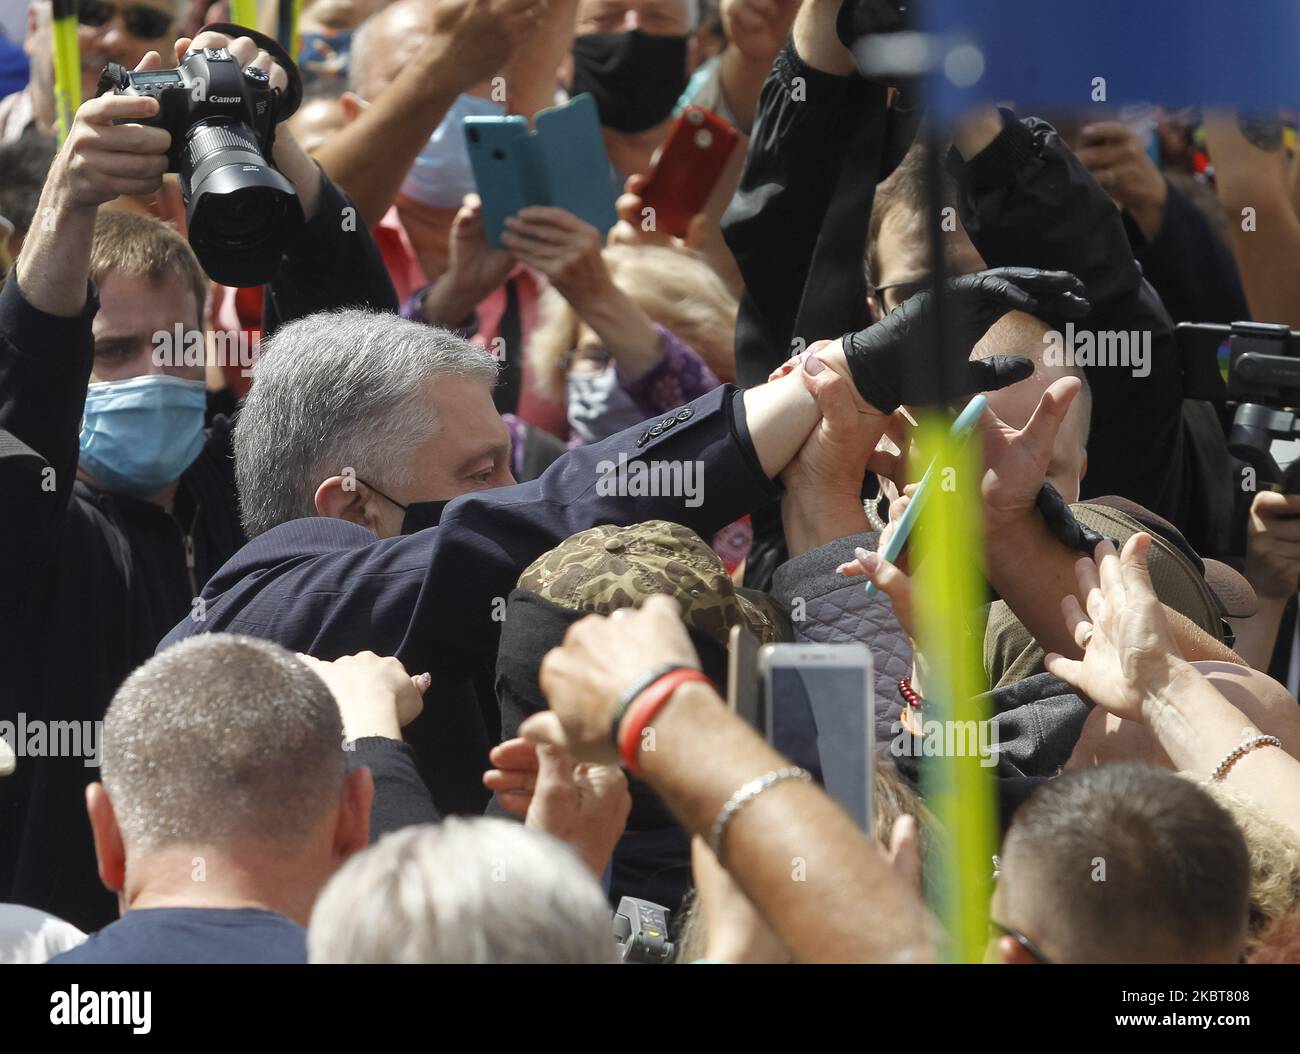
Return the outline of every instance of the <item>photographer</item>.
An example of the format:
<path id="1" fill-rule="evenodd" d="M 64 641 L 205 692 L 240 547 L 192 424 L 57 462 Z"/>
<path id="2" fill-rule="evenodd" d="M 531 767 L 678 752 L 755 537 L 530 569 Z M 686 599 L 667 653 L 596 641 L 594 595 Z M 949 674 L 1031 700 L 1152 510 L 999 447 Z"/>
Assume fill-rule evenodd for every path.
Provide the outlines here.
<path id="1" fill-rule="evenodd" d="M 202 332 L 208 281 L 189 246 L 171 228 L 149 218 L 97 211 L 120 194 L 152 194 L 160 186 L 172 137 L 166 129 L 131 122 L 157 115 L 158 101 L 129 95 L 106 95 L 83 104 L 52 170 L 19 261 L 0 295 L 0 424 L 49 461 L 48 471 L 8 491 L 0 548 L 3 578 L 25 619 L 3 635 L 6 669 L 0 719 L 22 714 L 49 721 L 98 721 L 116 687 L 179 618 L 204 614 L 192 601 L 207 578 L 242 545 L 228 419 L 220 416 L 204 429 L 204 363 L 161 338 Z M 94 762 L 80 756 L 36 759 L 0 788 L 0 898 L 43 907 L 90 929 L 110 919 L 113 905 L 97 883 L 81 796 Z M 281 127 L 273 157 L 296 191 L 308 224 L 289 245 L 267 296 L 272 324 L 297 313 L 357 302 L 393 309 L 396 301 L 365 227 L 343 223 L 347 202 Z M 285 87 L 285 74 L 252 41 L 203 33 L 196 47 L 228 47 L 242 68 L 251 64 L 269 73 L 272 87 Z M 161 57 L 150 52 L 138 69 L 160 70 Z M 183 38 L 176 45 L 178 60 L 191 45 Z"/>

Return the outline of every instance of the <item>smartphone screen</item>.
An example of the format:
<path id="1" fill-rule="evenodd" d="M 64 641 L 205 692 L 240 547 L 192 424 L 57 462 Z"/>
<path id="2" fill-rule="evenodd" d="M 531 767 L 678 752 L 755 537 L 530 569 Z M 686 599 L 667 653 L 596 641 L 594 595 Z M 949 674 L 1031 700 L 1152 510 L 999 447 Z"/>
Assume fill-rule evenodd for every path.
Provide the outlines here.
<path id="1" fill-rule="evenodd" d="M 763 649 L 765 701 L 768 740 L 777 751 L 815 775 L 830 795 L 864 832 L 872 832 L 873 682 L 870 651 L 862 644 L 836 645 L 774 645 Z"/>

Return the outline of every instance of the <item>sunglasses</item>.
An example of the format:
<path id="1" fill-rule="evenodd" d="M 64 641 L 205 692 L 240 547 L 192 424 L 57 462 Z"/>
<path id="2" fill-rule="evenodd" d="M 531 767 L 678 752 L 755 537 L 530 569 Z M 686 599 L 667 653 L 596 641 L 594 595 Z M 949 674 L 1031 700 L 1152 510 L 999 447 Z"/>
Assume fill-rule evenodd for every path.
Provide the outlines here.
<path id="1" fill-rule="evenodd" d="M 901 303 L 917 293 L 930 289 L 932 285 L 931 277 L 927 276 L 922 278 L 904 282 L 897 282 L 874 286 L 871 290 L 883 303 L 885 298 L 883 294 L 888 291 L 895 291 L 895 304 Z"/>
<path id="2" fill-rule="evenodd" d="M 125 27 L 132 36 L 142 39 L 156 39 L 166 34 L 173 21 L 173 17 L 170 13 L 142 4 L 130 4 L 122 5 L 104 0 L 78 0 L 78 22 L 86 26 L 96 28 L 106 25 L 120 9 Z"/>

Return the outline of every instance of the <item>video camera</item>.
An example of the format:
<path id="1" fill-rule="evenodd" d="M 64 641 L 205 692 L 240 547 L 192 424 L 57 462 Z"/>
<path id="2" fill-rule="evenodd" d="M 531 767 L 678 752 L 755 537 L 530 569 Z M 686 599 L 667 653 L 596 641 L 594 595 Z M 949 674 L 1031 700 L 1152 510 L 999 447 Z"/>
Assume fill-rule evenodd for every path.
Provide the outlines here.
<path id="1" fill-rule="evenodd" d="M 100 92 L 111 88 L 115 95 L 151 96 L 159 101 L 158 115 L 135 122 L 163 128 L 172 135 L 167 171 L 179 173 L 191 245 L 205 272 L 217 282 L 231 286 L 255 286 L 269 281 L 279 266 L 284 247 L 304 223 L 303 211 L 292 184 L 268 163 L 277 123 L 293 113 L 301 97 L 301 85 L 283 95 L 271 87 L 267 71 L 252 66 L 242 69 L 226 47 L 193 49 L 175 69 L 136 72 L 109 62 L 100 78 Z M 291 61 L 286 69 L 292 81 L 299 74 Z M 287 59 L 276 56 L 283 68 Z"/>
<path id="2" fill-rule="evenodd" d="M 1284 325 L 1252 322 L 1235 322 L 1230 325 L 1179 323 L 1175 331 L 1185 362 L 1207 363 L 1227 361 L 1226 399 L 1236 405 L 1228 435 L 1229 452 L 1255 470 L 1258 486 L 1300 494 L 1300 351 L 1300 334 Z M 1225 393 L 1221 379 L 1215 392 L 1207 390 L 1187 393 L 1194 398 L 1223 399 Z M 1292 450 L 1279 453 L 1274 444 L 1279 441 L 1296 443 Z"/>
<path id="3" fill-rule="evenodd" d="M 645 900 L 623 896 L 613 917 L 613 932 L 622 962 L 663 964 L 671 961 L 675 946 L 669 939 L 669 910 L 664 906 Z"/>

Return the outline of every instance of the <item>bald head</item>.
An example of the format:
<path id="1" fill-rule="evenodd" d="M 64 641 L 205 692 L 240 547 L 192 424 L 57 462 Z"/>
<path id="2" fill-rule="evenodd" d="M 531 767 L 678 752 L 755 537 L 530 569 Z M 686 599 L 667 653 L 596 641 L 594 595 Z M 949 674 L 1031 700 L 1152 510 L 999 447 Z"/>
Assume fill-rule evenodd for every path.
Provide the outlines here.
<path id="1" fill-rule="evenodd" d="M 367 19 L 353 37 L 349 61 L 349 90 L 364 99 L 373 102 L 430 40 L 435 0 L 397 0 Z"/>
<path id="2" fill-rule="evenodd" d="M 1025 380 L 999 391 L 988 393 L 989 406 L 1005 423 L 1019 429 L 1026 425 L 1048 387 L 1062 377 L 1073 376 L 1083 381 L 1084 387 L 1071 406 L 1057 436 L 1047 478 L 1068 502 L 1078 501 L 1081 480 L 1086 470 L 1086 449 L 1090 429 L 1091 399 L 1086 380 L 1080 368 L 1045 364 L 1046 343 L 1044 338 L 1052 328 L 1037 318 L 1024 312 L 1014 311 L 1005 315 L 989 329 L 972 351 L 972 359 L 981 359 L 997 355 L 1014 355 L 1029 358 L 1034 364 L 1034 374 Z"/>

